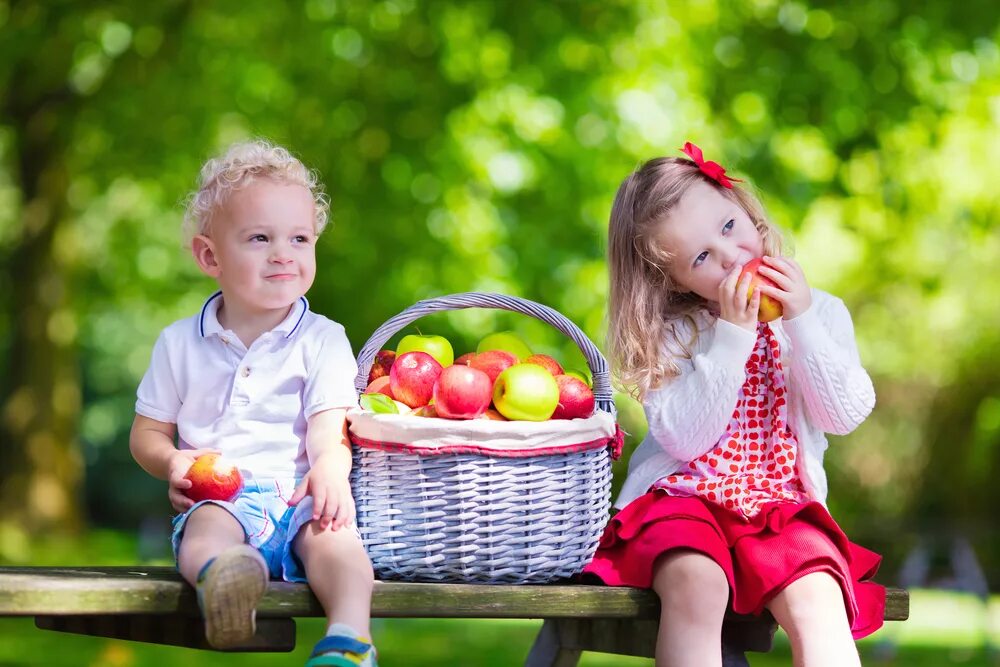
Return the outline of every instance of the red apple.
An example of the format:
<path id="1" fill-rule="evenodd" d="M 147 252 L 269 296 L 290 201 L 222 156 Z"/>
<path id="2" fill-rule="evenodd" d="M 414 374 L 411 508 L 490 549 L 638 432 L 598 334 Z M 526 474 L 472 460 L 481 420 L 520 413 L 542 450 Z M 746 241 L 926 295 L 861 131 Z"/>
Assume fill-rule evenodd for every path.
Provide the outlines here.
<path id="1" fill-rule="evenodd" d="M 595 401 L 593 393 L 586 383 L 574 376 L 562 374 L 555 377 L 556 382 L 559 389 L 559 400 L 551 419 L 569 419 L 590 417 L 594 413 Z"/>
<path id="2" fill-rule="evenodd" d="M 500 414 L 496 409 L 490 408 L 485 411 L 479 418 L 483 419 L 499 421 L 508 421 L 507 418 Z"/>
<path id="3" fill-rule="evenodd" d="M 377 352 L 374 359 L 369 373 L 368 380 L 369 384 L 378 378 L 388 376 L 397 354 L 392 350 L 384 349 Z"/>
<path id="4" fill-rule="evenodd" d="M 451 365 L 442 371 L 434 387 L 433 398 L 438 416 L 449 419 L 473 419 L 484 413 L 489 406 L 492 399 L 493 382 L 484 371 L 462 365 Z"/>
<path id="5" fill-rule="evenodd" d="M 759 274 L 758 271 L 762 264 L 761 258 L 755 258 L 746 263 L 743 268 L 740 277 L 740 281 L 747 273 L 752 276 L 748 290 L 748 299 L 752 297 L 753 291 L 758 285 L 763 285 L 776 287 L 775 283 L 769 279 Z M 783 311 L 780 302 L 769 296 L 761 294 L 760 303 L 758 314 L 758 321 L 763 322 L 769 322 L 782 316 Z"/>
<path id="6" fill-rule="evenodd" d="M 496 381 L 497 377 L 506 369 L 518 363 L 518 359 L 516 355 L 510 352 L 502 350 L 487 350 L 476 355 L 469 364 L 470 367 L 484 372 L 489 376 L 491 383 Z"/>
<path id="7" fill-rule="evenodd" d="M 494 385 L 493 401 L 496 408 L 505 418 L 513 420 L 542 421 L 550 418 L 558 405 L 559 397 L 559 389 L 554 377 L 545 369 L 535 364 L 519 363 L 503 371 L 498 377 Z"/>
<path id="8" fill-rule="evenodd" d="M 544 354 L 533 354 L 523 360 L 522 363 L 532 363 L 541 366 L 550 372 L 554 377 L 564 373 L 562 366 L 552 357 Z"/>
<path id="9" fill-rule="evenodd" d="M 391 380 L 389 376 L 384 376 L 375 379 L 367 386 L 363 393 L 365 394 L 380 393 L 385 395 L 390 398 L 394 398 L 390 385 Z"/>
<path id="10" fill-rule="evenodd" d="M 424 405 L 412 411 L 410 414 L 417 417 L 436 418 L 438 415 L 435 405 Z"/>
<path id="11" fill-rule="evenodd" d="M 442 372 L 442 365 L 433 357 L 427 353 L 419 351 L 412 351 L 398 356 L 390 371 L 390 387 L 393 397 L 410 407 L 414 408 L 425 405 L 431 400 L 435 383 Z"/>
<path id="12" fill-rule="evenodd" d="M 469 352 L 462 355 L 455 359 L 454 364 L 457 365 L 470 365 L 471 360 L 476 356 L 476 352 Z"/>
<path id="13" fill-rule="evenodd" d="M 217 454 L 212 453 L 198 456 L 189 468 L 184 477 L 192 482 L 192 486 L 182 492 L 188 497 L 197 502 L 204 500 L 211 500 L 230 501 L 239 493 L 243 485 L 243 479 L 239 469 Z"/>

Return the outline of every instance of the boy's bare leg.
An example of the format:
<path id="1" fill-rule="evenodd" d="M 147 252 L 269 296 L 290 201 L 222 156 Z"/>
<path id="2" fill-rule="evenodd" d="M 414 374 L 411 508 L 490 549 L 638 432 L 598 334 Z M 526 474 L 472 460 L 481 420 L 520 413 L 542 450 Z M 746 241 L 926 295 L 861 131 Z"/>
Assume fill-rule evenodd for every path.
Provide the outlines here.
<path id="1" fill-rule="evenodd" d="M 178 567 L 183 578 L 194 587 L 197 577 L 205 563 L 214 558 L 230 547 L 246 543 L 243 527 L 229 512 L 218 506 L 206 503 L 197 509 L 187 518 L 178 554 Z"/>
<path id="2" fill-rule="evenodd" d="M 363 637 L 371 638 L 370 623 L 371 601 L 374 579 L 372 567 L 360 539 L 351 527 L 345 527 L 335 531 L 320 528 L 318 521 L 311 521 L 301 529 L 294 542 L 293 546 L 305 569 L 309 585 L 326 612 L 328 624 L 341 623 L 352 628 Z"/>
<path id="3" fill-rule="evenodd" d="M 256 606 L 266 589 L 268 578 L 268 566 L 256 549 L 246 544 L 243 528 L 228 511 L 208 503 L 196 509 L 187 520 L 178 555 L 178 563 L 182 576 L 198 590 L 199 602 L 205 621 L 205 637 L 213 647 L 222 648 L 237 646 L 250 640 L 256 632 Z M 202 581 L 197 580 L 203 569 L 204 573 Z M 212 565 L 205 569 L 210 560 Z"/>

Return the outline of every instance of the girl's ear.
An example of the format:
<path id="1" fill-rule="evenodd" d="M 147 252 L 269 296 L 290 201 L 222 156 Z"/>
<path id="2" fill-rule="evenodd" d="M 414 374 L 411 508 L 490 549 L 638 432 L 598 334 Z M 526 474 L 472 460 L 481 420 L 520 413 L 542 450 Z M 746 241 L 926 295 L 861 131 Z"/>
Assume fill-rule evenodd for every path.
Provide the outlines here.
<path id="1" fill-rule="evenodd" d="M 217 279 L 222 272 L 217 259 L 214 243 L 210 238 L 204 235 L 197 235 L 192 240 L 192 253 L 201 271 L 210 277 Z"/>

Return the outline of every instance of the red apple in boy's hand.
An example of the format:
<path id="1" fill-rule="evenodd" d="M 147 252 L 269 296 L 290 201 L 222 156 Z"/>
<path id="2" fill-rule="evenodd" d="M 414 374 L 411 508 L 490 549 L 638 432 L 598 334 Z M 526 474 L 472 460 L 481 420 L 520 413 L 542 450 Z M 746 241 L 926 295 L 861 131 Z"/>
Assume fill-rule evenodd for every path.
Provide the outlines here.
<path id="1" fill-rule="evenodd" d="M 394 398 L 412 408 L 426 405 L 432 398 L 434 386 L 442 371 L 442 365 L 433 357 L 427 353 L 419 351 L 411 351 L 398 356 L 390 371 L 390 389 Z"/>
<path id="2" fill-rule="evenodd" d="M 196 502 L 204 500 L 211 500 L 230 501 L 241 491 L 243 480 L 240 470 L 217 454 L 212 453 L 198 456 L 190 467 L 184 477 L 192 483 L 191 487 L 182 491 L 187 496 Z"/>
<path id="3" fill-rule="evenodd" d="M 563 374 L 555 377 L 556 382 L 559 389 L 559 401 L 551 419 L 569 419 L 590 417 L 594 413 L 595 400 L 592 392 L 585 382 L 576 377 Z"/>
<path id="4" fill-rule="evenodd" d="M 397 354 L 391 350 L 383 349 L 376 354 L 371 367 L 368 378 L 368 384 L 372 383 L 377 378 L 388 376 Z"/>
<path id="5" fill-rule="evenodd" d="M 453 365 L 443 369 L 434 387 L 433 395 L 436 412 L 439 417 L 450 419 L 473 419 L 484 413 L 489 406 L 492 399 L 493 382 L 485 372 L 463 365 Z"/>
<path id="6" fill-rule="evenodd" d="M 530 363 L 542 366 L 554 376 L 560 375 L 564 373 L 562 366 L 552 357 L 544 354 L 533 354 L 524 359 L 521 363 Z"/>
<path id="7" fill-rule="evenodd" d="M 504 350 L 489 350 L 476 354 L 469 364 L 470 367 L 484 372 L 489 376 L 491 383 L 496 381 L 501 372 L 518 363 L 518 359 L 515 354 Z"/>
<path id="8" fill-rule="evenodd" d="M 774 282 L 758 273 L 763 259 L 755 258 L 746 263 L 741 271 L 740 280 L 749 273 L 752 277 L 748 290 L 747 298 L 751 299 L 754 289 L 759 285 L 776 287 Z M 760 304 L 758 314 L 758 322 L 769 322 L 782 316 L 782 307 L 780 302 L 773 298 L 762 293 L 760 299 Z"/>

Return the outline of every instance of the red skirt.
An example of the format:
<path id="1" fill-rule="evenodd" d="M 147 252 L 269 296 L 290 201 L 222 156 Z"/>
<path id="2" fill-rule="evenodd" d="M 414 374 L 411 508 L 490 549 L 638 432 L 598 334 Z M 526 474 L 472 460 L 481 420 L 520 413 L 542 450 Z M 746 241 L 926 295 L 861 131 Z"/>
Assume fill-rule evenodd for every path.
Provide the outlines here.
<path id="1" fill-rule="evenodd" d="M 696 497 L 674 497 L 661 490 L 652 490 L 634 501 L 612 518 L 605 530 L 594 558 L 583 573 L 595 575 L 608 585 L 652 588 L 653 565 L 660 556 L 674 549 L 688 549 L 700 552 L 713 559 L 724 571 L 730 585 L 732 609 L 739 614 L 759 614 L 774 596 L 799 577 L 815 572 L 827 572 L 840 584 L 853 636 L 857 639 L 875 632 L 883 623 L 886 589 L 870 580 L 880 565 L 881 556 L 849 541 L 825 508 L 816 502 L 798 504 L 778 503 L 768 505 L 748 521 L 738 514 Z"/>

